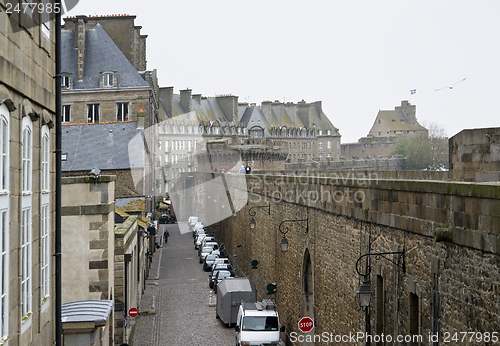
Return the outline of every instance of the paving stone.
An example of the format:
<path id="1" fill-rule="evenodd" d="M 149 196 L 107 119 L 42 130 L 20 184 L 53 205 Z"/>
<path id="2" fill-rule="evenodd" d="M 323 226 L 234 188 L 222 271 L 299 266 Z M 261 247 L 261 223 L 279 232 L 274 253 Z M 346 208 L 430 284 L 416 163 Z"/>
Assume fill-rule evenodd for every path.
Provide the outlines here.
<path id="1" fill-rule="evenodd" d="M 161 234 L 164 230 L 164 226 L 168 228 L 170 235 L 169 241 L 159 250 L 155 252 L 150 272 L 150 276 L 147 281 L 145 292 L 141 299 L 140 310 L 141 314 L 138 318 L 133 339 L 129 344 L 135 346 L 160 346 L 213 345 L 222 346 L 235 344 L 234 329 L 226 327 L 221 321 L 215 318 L 215 307 L 209 306 L 209 295 L 211 290 L 208 285 L 208 273 L 204 272 L 193 244 L 193 239 L 191 233 L 180 234 L 177 224 L 171 225 L 161 225 Z M 153 310 L 157 313 L 147 313 Z"/>

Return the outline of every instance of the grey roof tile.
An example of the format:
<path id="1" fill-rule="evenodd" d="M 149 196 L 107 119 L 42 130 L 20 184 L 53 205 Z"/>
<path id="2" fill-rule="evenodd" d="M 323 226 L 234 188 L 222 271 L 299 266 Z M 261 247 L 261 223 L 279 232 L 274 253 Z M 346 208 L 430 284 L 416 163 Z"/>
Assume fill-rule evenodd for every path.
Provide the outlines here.
<path id="1" fill-rule="evenodd" d="M 100 89 L 99 82 L 100 72 L 109 71 L 116 71 L 117 77 L 117 88 L 142 87 L 149 87 L 148 83 L 141 76 L 105 31 L 99 23 L 92 29 L 86 30 L 85 37 L 84 70 L 83 81 L 78 81 L 77 52 L 74 41 L 74 31 L 62 30 L 61 35 L 62 54 L 61 71 L 64 73 L 71 73 L 73 76 L 73 89 Z"/>
<path id="2" fill-rule="evenodd" d="M 143 139 L 143 130 L 137 129 L 137 122 L 118 122 L 120 123 L 102 124 L 90 124 L 66 125 L 62 127 L 62 152 L 67 154 L 67 161 L 62 163 L 62 171 L 79 171 L 90 170 L 95 167 L 101 170 L 112 169 L 129 169 L 135 163 L 134 168 L 142 162 L 142 158 L 144 154 L 142 147 L 135 148 L 131 147 L 133 157 L 129 157 L 129 144 L 136 135 L 140 135 Z M 141 143 L 144 141 L 140 140 L 137 142 Z"/>

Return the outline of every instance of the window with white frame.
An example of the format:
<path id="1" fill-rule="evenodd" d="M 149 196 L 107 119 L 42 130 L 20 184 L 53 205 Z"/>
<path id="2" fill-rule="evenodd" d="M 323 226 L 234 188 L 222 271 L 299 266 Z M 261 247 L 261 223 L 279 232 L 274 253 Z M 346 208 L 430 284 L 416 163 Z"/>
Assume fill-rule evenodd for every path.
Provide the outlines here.
<path id="1" fill-rule="evenodd" d="M 41 236 L 40 245 L 41 249 L 40 251 L 41 273 L 40 283 L 41 295 L 42 304 L 46 302 L 50 294 L 50 274 L 49 270 L 50 258 L 50 245 L 49 236 L 50 232 L 49 213 L 49 204 L 44 204 L 41 208 Z"/>
<path id="2" fill-rule="evenodd" d="M 0 210 L 0 228 L 1 226 L 0 248 L 1 252 L 0 257 L 0 270 L 2 270 L 0 292 L 0 303 L 1 307 L 0 314 L 0 340 L 4 340 L 8 338 L 9 328 L 8 330 L 9 322 L 9 306 L 8 302 L 9 274 L 8 256 L 9 248 L 8 244 L 9 235 L 9 231 L 7 219 L 7 210 Z"/>
<path id="3" fill-rule="evenodd" d="M 110 72 L 107 72 L 102 74 L 102 87 L 114 87 L 115 77 L 114 73 Z"/>
<path id="4" fill-rule="evenodd" d="M 0 286 L 0 342 L 8 339 L 9 335 L 9 244 L 9 222 L 8 218 L 9 214 L 9 169 L 9 126 L 10 112 L 5 104 L 0 104 L 0 185 L 0 216 L 0 271 L 2 272 Z"/>
<path id="5" fill-rule="evenodd" d="M 42 136 L 41 151 L 41 188 L 42 192 L 49 192 L 49 185 L 50 179 L 49 181 L 50 174 L 49 176 L 50 171 L 49 160 L 49 138 L 48 133 Z"/>
<path id="6" fill-rule="evenodd" d="M 50 295 L 50 222 L 50 131 L 48 125 L 43 125 L 42 128 L 41 151 L 41 188 L 42 192 L 41 195 L 40 246 L 40 290 L 42 305 L 42 309 L 45 309 Z"/>
<path id="7" fill-rule="evenodd" d="M 28 320 L 31 315 L 32 309 L 32 285 L 31 281 L 32 269 L 32 247 L 31 212 L 31 208 L 23 208 L 22 212 L 21 227 L 21 261 L 20 265 L 21 269 L 21 306 L 22 322 Z"/>
<path id="8" fill-rule="evenodd" d="M 323 143 L 321 140 L 319 143 L 319 149 L 323 149 Z"/>
<path id="9" fill-rule="evenodd" d="M 99 121 L 99 104 L 89 104 L 87 105 L 88 111 L 88 123 L 98 123 Z"/>
<path id="10" fill-rule="evenodd" d="M 329 141 L 327 143 L 327 148 L 330 149 L 331 149 L 332 145 L 332 143 L 333 142 Z"/>
<path id="11" fill-rule="evenodd" d="M 129 115 L 129 103 L 127 102 L 118 102 L 116 105 L 117 111 L 116 121 L 128 121 Z"/>
<path id="12" fill-rule="evenodd" d="M 61 87 L 64 89 L 69 89 L 71 86 L 71 76 L 67 74 L 63 75 L 61 75 Z"/>
<path id="13" fill-rule="evenodd" d="M 9 184 L 8 186 L 9 178 L 8 180 L 9 174 L 9 127 L 7 115 L 9 114 L 6 105 L 0 105 L 0 171 L 0 191 L 5 191 L 9 189 Z"/>
<path id="14" fill-rule="evenodd" d="M 32 182 L 32 136 L 31 127 L 27 126 L 23 128 L 22 137 L 22 185 L 23 195 L 31 192 Z"/>
<path id="15" fill-rule="evenodd" d="M 29 116 L 24 116 L 22 126 L 22 190 L 23 188 L 21 207 L 21 256 L 20 260 L 21 276 L 21 309 L 22 323 L 24 328 L 30 324 L 32 311 L 32 219 L 32 166 L 33 134 L 32 132 L 33 124 Z"/>
<path id="16" fill-rule="evenodd" d="M 62 108 L 62 122 L 65 123 L 69 123 L 71 119 L 71 105 L 63 105 Z"/>

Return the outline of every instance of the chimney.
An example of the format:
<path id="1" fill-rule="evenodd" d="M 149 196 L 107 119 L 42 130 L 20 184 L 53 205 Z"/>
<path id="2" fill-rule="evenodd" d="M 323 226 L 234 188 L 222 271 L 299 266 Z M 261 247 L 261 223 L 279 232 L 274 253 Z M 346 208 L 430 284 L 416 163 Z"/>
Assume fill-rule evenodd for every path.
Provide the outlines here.
<path id="1" fill-rule="evenodd" d="M 270 123 L 271 117 L 271 106 L 272 102 L 270 101 L 263 101 L 261 104 L 261 106 L 262 112 L 268 123 Z"/>
<path id="2" fill-rule="evenodd" d="M 220 96 L 216 96 L 216 98 L 228 122 L 236 121 L 234 122 L 238 121 L 237 106 L 238 108 L 238 96 L 230 95 L 224 95 Z"/>
<path id="3" fill-rule="evenodd" d="M 145 123 L 144 115 L 143 106 L 144 105 L 140 104 L 138 113 L 137 114 L 137 129 L 144 129 L 144 121 Z"/>
<path id="4" fill-rule="evenodd" d="M 201 103 L 202 94 L 193 94 L 192 97 L 192 99 L 198 102 L 199 103 Z"/>
<path id="5" fill-rule="evenodd" d="M 84 68 L 85 38 L 85 31 L 86 27 L 87 17 L 83 15 L 79 15 L 81 16 L 76 16 L 76 21 L 74 30 L 74 34 L 75 48 L 77 48 L 77 55 L 78 77 L 78 81 L 83 81 Z"/>
<path id="6" fill-rule="evenodd" d="M 187 113 L 191 112 L 192 108 L 191 98 L 191 94 L 192 90 L 190 89 L 183 89 L 185 90 L 180 90 L 180 103 L 182 108 L 185 113 Z"/>
<path id="7" fill-rule="evenodd" d="M 310 104 L 307 103 L 303 100 L 298 103 L 298 115 L 305 127 L 309 127 L 309 126 Z"/>
<path id="8" fill-rule="evenodd" d="M 172 111 L 173 109 L 172 105 L 173 97 L 173 86 L 169 86 L 171 87 L 164 87 L 160 88 L 160 99 L 164 107 L 165 107 L 169 117 L 173 117 Z"/>

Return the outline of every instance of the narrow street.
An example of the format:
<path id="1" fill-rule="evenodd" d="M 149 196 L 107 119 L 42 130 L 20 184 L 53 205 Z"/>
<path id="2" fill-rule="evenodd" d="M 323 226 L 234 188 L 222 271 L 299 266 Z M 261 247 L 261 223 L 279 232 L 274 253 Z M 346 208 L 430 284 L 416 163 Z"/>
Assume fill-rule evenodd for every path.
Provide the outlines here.
<path id="1" fill-rule="evenodd" d="M 224 346 L 234 345 L 234 329 L 227 327 L 215 318 L 215 307 L 208 306 L 210 290 L 208 283 L 208 272 L 204 272 L 198 258 L 197 252 L 194 248 L 192 233 L 180 234 L 177 224 L 168 225 L 160 225 L 161 235 L 167 226 L 170 235 L 169 242 L 155 253 L 149 279 L 146 286 L 146 290 L 141 303 L 140 311 L 156 310 L 155 314 L 142 314 L 138 319 L 134 339 L 128 343 L 135 346 L 160 346 L 211 345 Z"/>

